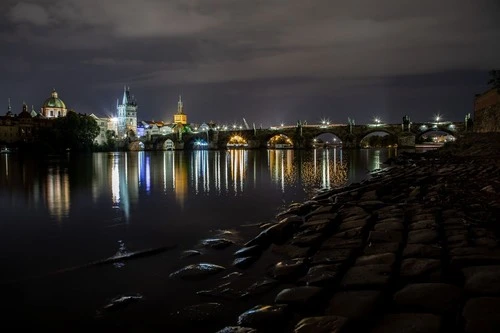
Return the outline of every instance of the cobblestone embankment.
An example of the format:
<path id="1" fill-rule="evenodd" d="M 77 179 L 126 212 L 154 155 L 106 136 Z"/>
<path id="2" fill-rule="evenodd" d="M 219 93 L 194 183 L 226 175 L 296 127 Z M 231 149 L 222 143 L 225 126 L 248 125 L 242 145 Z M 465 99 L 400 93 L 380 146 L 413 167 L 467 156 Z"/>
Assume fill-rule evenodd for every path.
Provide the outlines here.
<path id="1" fill-rule="evenodd" d="M 283 254 L 287 259 L 275 263 L 266 273 L 266 283 L 276 283 L 274 302 L 257 306 L 235 317 L 233 326 L 224 328 L 218 332 L 428 332 L 500 332 L 500 262 L 499 231 L 498 218 L 500 214 L 500 164 L 498 144 L 485 139 L 473 138 L 440 152 L 423 155 L 412 155 L 394 162 L 399 164 L 376 174 L 369 180 L 340 189 L 324 191 L 305 203 L 292 205 L 276 217 L 280 222 L 270 226 L 249 242 L 237 255 L 239 264 L 253 261 L 257 255 L 270 246 L 272 251 Z"/>

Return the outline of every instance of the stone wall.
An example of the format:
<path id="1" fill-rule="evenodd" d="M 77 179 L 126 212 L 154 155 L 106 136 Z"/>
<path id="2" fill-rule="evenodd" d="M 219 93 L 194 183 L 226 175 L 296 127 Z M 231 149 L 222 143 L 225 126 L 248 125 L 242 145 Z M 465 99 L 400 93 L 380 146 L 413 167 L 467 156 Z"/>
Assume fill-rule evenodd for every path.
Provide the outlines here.
<path id="1" fill-rule="evenodd" d="M 490 89 L 490 90 L 481 95 L 477 95 L 474 102 L 474 131 L 483 133 L 488 132 L 500 132 L 500 91 L 497 89 Z"/>
<path id="2" fill-rule="evenodd" d="M 489 132 L 500 132 L 500 104 L 486 108 L 475 112 L 474 123 L 474 131 L 482 133 Z"/>

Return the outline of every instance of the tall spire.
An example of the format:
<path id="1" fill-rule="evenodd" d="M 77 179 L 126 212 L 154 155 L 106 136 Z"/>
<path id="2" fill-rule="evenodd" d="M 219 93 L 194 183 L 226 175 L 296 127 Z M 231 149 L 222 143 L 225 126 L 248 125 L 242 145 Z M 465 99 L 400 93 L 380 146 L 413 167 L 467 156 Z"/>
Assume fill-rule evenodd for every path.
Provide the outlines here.
<path id="1" fill-rule="evenodd" d="M 8 98 L 8 107 L 7 111 L 10 112 L 11 112 L 12 109 L 11 104 L 10 98 Z"/>
<path id="2" fill-rule="evenodd" d="M 178 106 L 177 114 L 178 112 L 178 114 L 182 114 L 183 112 L 183 103 L 181 97 L 181 95 L 179 95 Z"/>
<path id="3" fill-rule="evenodd" d="M 122 100 L 122 105 L 127 105 L 128 103 L 128 90 L 126 84 L 124 87 L 124 92 Z"/>

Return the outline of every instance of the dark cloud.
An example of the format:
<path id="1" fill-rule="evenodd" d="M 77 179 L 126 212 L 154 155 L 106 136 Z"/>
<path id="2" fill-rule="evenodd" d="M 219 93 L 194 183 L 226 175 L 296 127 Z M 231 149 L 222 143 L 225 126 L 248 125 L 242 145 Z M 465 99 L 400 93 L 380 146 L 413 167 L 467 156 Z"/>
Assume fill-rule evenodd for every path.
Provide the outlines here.
<path id="1" fill-rule="evenodd" d="M 463 0 L 417 1 L 263 0 L 250 1 L 238 0 L 142 0 L 40 0 L 21 2 L 10 1 L 0 5 L 4 14 L 0 39 L 9 46 L 9 51 L 1 51 L 4 66 L 12 70 L 0 80 L 4 92 L 8 86 L 12 95 L 29 93 L 23 88 L 47 90 L 46 85 L 63 87 L 76 100 L 66 102 L 99 113 L 103 105 L 111 105 L 125 83 L 131 86 L 141 102 L 141 115 L 145 118 L 169 118 L 174 111 L 176 96 L 182 91 L 196 121 L 206 121 L 206 117 L 230 121 L 240 111 L 255 117 L 257 122 L 268 122 L 270 112 L 278 113 L 282 121 L 293 122 L 306 116 L 314 120 L 330 113 L 332 117 L 347 118 L 348 114 L 365 120 L 377 113 L 391 121 L 399 121 L 405 111 L 412 111 L 415 117 L 429 118 L 437 109 L 446 109 L 450 118 L 459 119 L 470 110 L 473 94 L 485 88 L 486 71 L 500 65 L 500 22 L 495 14 L 500 11 L 500 4 L 496 0 L 470 1 Z"/>

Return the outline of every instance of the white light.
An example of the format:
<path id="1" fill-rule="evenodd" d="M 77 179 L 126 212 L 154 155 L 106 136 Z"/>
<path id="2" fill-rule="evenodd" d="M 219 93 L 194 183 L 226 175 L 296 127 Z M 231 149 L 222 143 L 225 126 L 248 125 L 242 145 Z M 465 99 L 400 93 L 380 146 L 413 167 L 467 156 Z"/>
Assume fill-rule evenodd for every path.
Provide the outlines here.
<path id="1" fill-rule="evenodd" d="M 285 126 L 283 125 L 285 124 L 281 123 L 281 127 Z"/>

